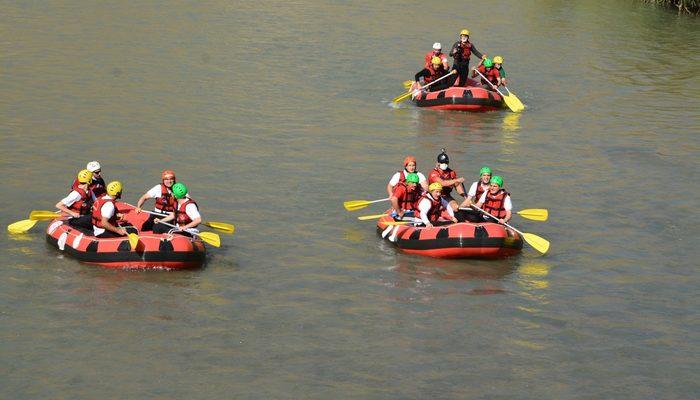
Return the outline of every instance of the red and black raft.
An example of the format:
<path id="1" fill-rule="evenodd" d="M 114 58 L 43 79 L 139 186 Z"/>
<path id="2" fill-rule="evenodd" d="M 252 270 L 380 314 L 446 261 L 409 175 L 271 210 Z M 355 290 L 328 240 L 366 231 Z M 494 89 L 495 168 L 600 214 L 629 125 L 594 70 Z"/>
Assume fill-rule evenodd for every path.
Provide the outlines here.
<path id="1" fill-rule="evenodd" d="M 91 231 L 87 231 L 70 225 L 66 217 L 61 217 L 54 220 L 47 227 L 46 236 L 47 242 L 69 255 L 84 263 L 98 265 L 105 267 L 143 269 L 153 268 L 174 269 L 197 268 L 202 266 L 206 258 L 206 252 L 204 244 L 199 238 L 186 236 L 179 234 L 156 234 L 151 231 L 140 231 L 149 216 L 145 213 L 135 214 L 132 206 L 118 202 L 116 207 L 120 213 L 124 213 L 124 219 L 139 230 L 139 242 L 133 251 L 126 237 L 110 238 L 96 238 Z"/>
<path id="2" fill-rule="evenodd" d="M 424 108 L 443 110 L 450 110 L 480 112 L 492 111 L 500 109 L 505 105 L 503 99 L 496 91 L 487 90 L 479 85 L 476 81 L 469 79 L 469 86 L 463 87 L 454 86 L 439 91 L 423 93 L 419 93 L 413 100 L 416 106 Z"/>
<path id="3" fill-rule="evenodd" d="M 436 226 L 430 228 L 407 225 L 389 225 L 388 222 L 394 222 L 393 218 L 389 216 L 384 216 L 377 222 L 377 230 L 379 235 L 403 251 L 407 253 L 439 258 L 460 258 L 497 259 L 517 255 L 523 248 L 523 239 L 519 234 L 499 224 L 487 222 L 480 223 L 462 222 Z"/>

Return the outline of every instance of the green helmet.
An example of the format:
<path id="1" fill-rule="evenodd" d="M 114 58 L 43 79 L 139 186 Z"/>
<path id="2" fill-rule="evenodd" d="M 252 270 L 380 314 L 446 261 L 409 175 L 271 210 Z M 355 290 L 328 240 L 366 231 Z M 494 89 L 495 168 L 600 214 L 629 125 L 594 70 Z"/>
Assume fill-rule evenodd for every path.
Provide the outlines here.
<path id="1" fill-rule="evenodd" d="M 492 176 L 491 181 L 490 179 L 490 184 L 496 184 L 500 187 L 503 187 L 503 178 L 499 176 Z"/>
<path id="2" fill-rule="evenodd" d="M 409 173 L 406 177 L 405 179 L 406 183 L 415 183 L 415 184 L 419 183 L 419 176 L 415 173 Z"/>
<path id="3" fill-rule="evenodd" d="M 483 66 L 487 68 L 492 68 L 493 66 L 493 61 L 491 59 L 487 58 L 483 60 Z"/>
<path id="4" fill-rule="evenodd" d="M 173 196 L 177 199 L 181 199 L 183 198 L 187 195 L 188 191 L 187 187 L 182 183 L 179 182 L 175 184 L 172 187 Z"/>
<path id="5" fill-rule="evenodd" d="M 487 174 L 491 175 L 492 174 L 492 170 L 487 166 L 481 167 L 479 175 Z"/>

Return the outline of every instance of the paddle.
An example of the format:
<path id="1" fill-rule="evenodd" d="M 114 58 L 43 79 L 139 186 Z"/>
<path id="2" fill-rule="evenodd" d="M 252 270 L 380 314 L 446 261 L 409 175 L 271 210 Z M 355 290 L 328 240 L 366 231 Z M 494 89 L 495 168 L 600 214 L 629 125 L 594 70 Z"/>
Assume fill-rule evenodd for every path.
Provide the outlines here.
<path id="1" fill-rule="evenodd" d="M 549 250 L 550 244 L 547 240 L 541 237 L 531 233 L 524 233 L 520 231 L 505 222 L 503 225 L 509 228 L 518 233 L 523 237 L 526 242 L 538 251 L 544 254 Z M 497 221 L 498 219 L 489 213 L 483 210 L 475 205 L 472 205 L 473 208 L 493 218 Z"/>
<path id="2" fill-rule="evenodd" d="M 436 80 L 425 85 L 420 89 L 416 89 L 415 91 L 410 91 L 393 99 L 392 103 L 398 103 L 406 99 L 415 93 L 417 93 L 421 90 L 426 88 L 440 81 L 457 72 L 456 70 L 452 70 L 444 76 Z"/>
<path id="3" fill-rule="evenodd" d="M 508 92 L 508 98 L 509 96 L 511 102 L 513 102 L 514 106 L 515 106 L 521 110 L 525 108 L 523 104 L 515 94 L 506 87 L 508 86 L 503 85 L 504 87 Z"/>
<path id="4" fill-rule="evenodd" d="M 388 215 L 386 214 L 376 214 L 374 215 L 370 215 L 360 216 L 359 215 L 358 220 L 369 220 L 378 219 L 382 217 Z"/>
<path id="5" fill-rule="evenodd" d="M 52 220 L 60 216 L 57 212 L 45 210 L 34 210 L 30 212 L 30 216 L 29 217 L 31 220 L 40 221 Z"/>
<path id="6" fill-rule="evenodd" d="M 514 112 L 520 112 L 525 108 L 521 101 L 510 92 L 512 94 L 506 95 L 504 94 L 495 86 L 480 72 L 475 68 L 472 69 L 477 73 L 495 90 L 499 93 L 508 107 Z"/>
<path id="7" fill-rule="evenodd" d="M 366 207 L 371 204 L 379 202 L 388 201 L 389 199 L 390 198 L 386 198 L 382 199 L 369 201 L 367 200 L 353 200 L 344 202 L 344 206 L 346 210 L 350 211 L 354 211 L 359 210 Z"/>
<path id="8" fill-rule="evenodd" d="M 517 212 L 517 214 L 525 218 L 537 221 L 547 221 L 548 217 L 548 209 L 525 209 Z M 459 210 L 471 210 L 471 208 L 467 207 L 463 207 Z"/>
<path id="9" fill-rule="evenodd" d="M 7 229 L 9 233 L 14 234 L 21 234 L 25 233 L 31 229 L 39 221 L 28 219 L 18 221 L 8 225 Z"/>
<path id="10" fill-rule="evenodd" d="M 202 224 L 216 230 L 220 231 L 224 233 L 233 234 L 235 230 L 235 228 L 233 224 L 223 222 L 211 221 L 203 222 Z M 169 215 L 163 213 L 155 212 L 144 210 L 141 211 L 152 215 L 163 217 Z"/>
<path id="11" fill-rule="evenodd" d="M 139 240 L 139 236 L 135 233 L 128 233 L 128 240 L 132 251 L 136 249 Z"/>
<path id="12" fill-rule="evenodd" d="M 409 90 L 412 85 L 413 85 L 414 81 L 411 80 L 407 80 L 403 82 L 403 85 L 406 90 Z"/>
<path id="13" fill-rule="evenodd" d="M 186 232 L 199 237 L 205 242 L 215 247 L 220 247 L 221 241 L 220 243 L 220 238 L 218 234 L 211 232 L 202 232 L 196 233 L 187 229 Z M 164 222 L 160 221 L 158 223 L 177 229 L 182 231 L 178 226 Z"/>

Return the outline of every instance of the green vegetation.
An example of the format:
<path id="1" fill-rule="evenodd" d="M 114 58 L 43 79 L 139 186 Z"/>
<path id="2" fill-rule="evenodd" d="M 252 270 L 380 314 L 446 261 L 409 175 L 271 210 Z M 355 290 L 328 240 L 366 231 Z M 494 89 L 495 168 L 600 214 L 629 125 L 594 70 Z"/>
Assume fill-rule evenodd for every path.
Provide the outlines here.
<path id="1" fill-rule="evenodd" d="M 700 15 L 700 0 L 645 0 L 646 2 L 666 7 L 672 7 L 678 9 L 679 13 L 686 13 L 696 15 Z"/>

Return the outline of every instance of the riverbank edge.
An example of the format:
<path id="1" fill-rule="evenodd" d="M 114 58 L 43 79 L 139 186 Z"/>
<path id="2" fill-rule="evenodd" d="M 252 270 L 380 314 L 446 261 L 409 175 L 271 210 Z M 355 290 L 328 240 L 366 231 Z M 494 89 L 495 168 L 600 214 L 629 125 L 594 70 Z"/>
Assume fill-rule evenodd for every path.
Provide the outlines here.
<path id="1" fill-rule="evenodd" d="M 646 3 L 652 4 L 663 7 L 669 8 L 673 8 L 677 9 L 679 13 L 683 13 L 697 16 L 700 15 L 700 0 L 642 0 Z"/>

